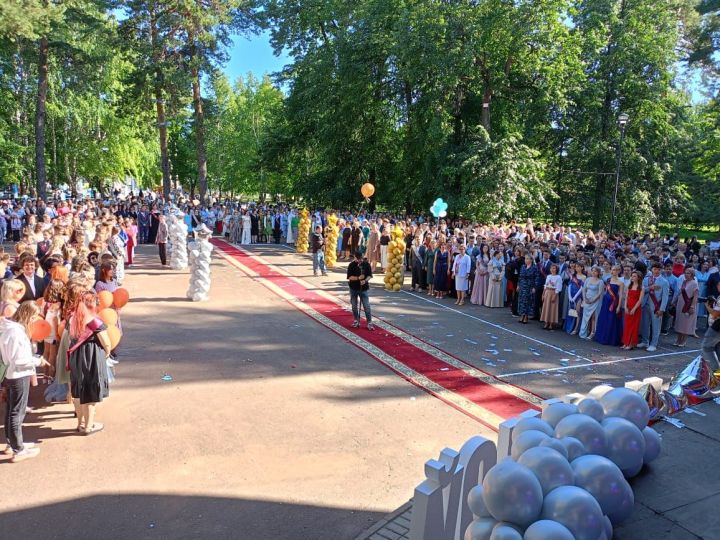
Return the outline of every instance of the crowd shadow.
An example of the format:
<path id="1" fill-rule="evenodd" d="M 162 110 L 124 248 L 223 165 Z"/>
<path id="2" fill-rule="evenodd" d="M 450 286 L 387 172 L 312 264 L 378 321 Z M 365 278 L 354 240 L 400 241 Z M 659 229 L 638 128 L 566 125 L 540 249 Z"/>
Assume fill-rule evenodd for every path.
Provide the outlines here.
<path id="1" fill-rule="evenodd" d="M 0 512 L 0 537 L 28 540 L 61 539 L 86 540 L 107 539 L 121 539 L 230 538 L 244 540 L 288 540 L 353 539 L 383 517 L 383 513 L 362 510 L 231 497 L 176 495 L 141 493 L 100 494 L 28 508 Z"/>

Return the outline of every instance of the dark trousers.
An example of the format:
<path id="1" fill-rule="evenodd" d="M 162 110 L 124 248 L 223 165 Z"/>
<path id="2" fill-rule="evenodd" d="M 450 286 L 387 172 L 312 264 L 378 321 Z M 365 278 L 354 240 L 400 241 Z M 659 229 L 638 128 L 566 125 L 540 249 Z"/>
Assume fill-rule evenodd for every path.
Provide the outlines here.
<path id="1" fill-rule="evenodd" d="M 26 414 L 30 385 L 31 376 L 16 379 L 6 379 L 7 397 L 5 420 L 5 434 L 8 443 L 16 454 L 24 449 L 22 431 L 22 425 Z"/>
<path id="2" fill-rule="evenodd" d="M 158 243 L 159 255 L 161 262 L 162 265 L 166 265 L 167 261 L 166 248 L 166 243 L 162 242 L 164 243 Z"/>

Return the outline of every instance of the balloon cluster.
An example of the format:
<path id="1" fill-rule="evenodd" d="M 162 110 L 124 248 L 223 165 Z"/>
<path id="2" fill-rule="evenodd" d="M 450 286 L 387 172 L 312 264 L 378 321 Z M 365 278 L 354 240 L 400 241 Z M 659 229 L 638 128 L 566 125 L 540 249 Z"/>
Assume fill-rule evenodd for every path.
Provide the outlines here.
<path id="1" fill-rule="evenodd" d="M 190 284 L 186 296 L 193 301 L 203 301 L 208 300 L 210 287 L 210 264 L 213 247 L 209 240 L 212 232 L 203 224 L 194 231 L 196 241 L 190 244 L 190 263 L 191 269 Z"/>
<path id="2" fill-rule="evenodd" d="M 488 471 L 481 485 L 475 486 L 468 495 L 468 505 L 475 517 L 465 532 L 465 540 L 608 540 L 612 538 L 613 528 L 631 516 L 634 505 L 634 494 L 626 479 L 638 474 L 644 463 L 648 463 L 660 456 L 661 436 L 647 425 L 650 412 L 641 395 L 629 389 L 616 387 L 598 399 L 586 398 L 576 404 L 558 402 L 546 405 L 540 418 L 524 418 L 518 421 L 512 432 L 511 456 L 502 461 Z"/>
<path id="3" fill-rule="evenodd" d="M 672 379 L 667 390 L 661 390 L 658 386 L 648 383 L 643 384 L 638 381 L 637 391 L 647 403 L 650 410 L 650 423 L 659 420 L 664 416 L 671 416 L 681 411 L 689 406 L 720 397 L 720 371 L 713 372 L 708 363 L 702 356 L 697 356 L 682 370 Z"/>
<path id="4" fill-rule="evenodd" d="M 169 263 L 171 267 L 176 270 L 182 270 L 188 267 L 187 238 L 188 227 L 184 222 L 184 213 L 179 210 L 177 210 L 170 215 L 168 230 L 170 249 L 170 254 Z"/>
<path id="5" fill-rule="evenodd" d="M 300 212 L 300 218 L 298 228 L 298 237 L 296 241 L 296 253 L 307 253 L 309 245 L 309 234 L 311 225 L 309 215 L 309 211 L 303 208 Z"/>
<path id="6" fill-rule="evenodd" d="M 430 209 L 432 215 L 436 218 L 441 218 L 447 216 L 447 212 L 448 204 L 441 198 L 437 198 L 434 202 Z"/>
<path id="7" fill-rule="evenodd" d="M 388 267 L 386 271 L 384 279 L 385 289 L 391 291 L 397 292 L 401 290 L 404 278 L 404 255 L 406 247 L 404 239 L 404 233 L 402 229 L 397 226 L 391 231 L 391 240 L 388 245 Z"/>
<path id="8" fill-rule="evenodd" d="M 327 268 L 334 268 L 337 260 L 337 246 L 339 231 L 337 224 L 338 220 L 337 216 L 333 213 L 328 218 L 328 224 L 326 230 L 325 257 L 325 264 Z"/>

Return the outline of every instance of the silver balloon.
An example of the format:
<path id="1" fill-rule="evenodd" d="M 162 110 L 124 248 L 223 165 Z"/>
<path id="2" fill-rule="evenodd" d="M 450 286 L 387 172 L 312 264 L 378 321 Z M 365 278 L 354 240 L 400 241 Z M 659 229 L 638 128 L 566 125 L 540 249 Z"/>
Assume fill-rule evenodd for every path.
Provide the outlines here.
<path id="1" fill-rule="evenodd" d="M 555 521 L 543 519 L 535 522 L 525 531 L 524 540 L 575 540 L 574 536 L 567 527 Z"/>
<path id="2" fill-rule="evenodd" d="M 688 398 L 681 384 L 675 383 L 676 384 L 671 384 L 667 391 L 663 391 L 660 396 L 664 406 L 662 412 L 666 415 L 671 416 L 684 409 L 688 406 Z"/>
<path id="3" fill-rule="evenodd" d="M 541 418 L 544 420 L 554 428 L 555 428 L 562 419 L 567 416 L 578 412 L 577 405 L 561 402 L 559 403 L 554 403 L 545 408 L 542 412 Z"/>
<path id="4" fill-rule="evenodd" d="M 661 451 L 662 441 L 660 434 L 652 428 L 647 427 L 642 430 L 645 441 L 645 452 L 643 458 L 644 463 L 650 463 L 658 457 Z"/>
<path id="5" fill-rule="evenodd" d="M 586 455 L 572 461 L 572 468 L 575 475 L 575 485 L 589 492 L 599 504 L 603 514 L 608 515 L 614 524 L 619 524 L 631 515 L 634 507 L 634 495 L 632 490 L 619 467 L 607 458 L 596 455 Z"/>
<path id="6" fill-rule="evenodd" d="M 522 418 L 513 429 L 513 438 L 526 431 L 533 430 L 540 431 L 551 437 L 554 437 L 554 427 L 539 418 Z"/>
<path id="7" fill-rule="evenodd" d="M 464 540 L 489 540 L 495 525 L 498 524 L 496 520 L 489 518 L 479 518 L 470 523 L 465 532 L 464 536 Z"/>
<path id="8" fill-rule="evenodd" d="M 590 398 L 586 398 L 582 400 L 577 404 L 579 413 L 588 415 L 600 423 L 604 418 L 604 411 L 602 406 L 600 402 L 594 399 Z"/>
<path id="9" fill-rule="evenodd" d="M 539 446 L 542 447 L 546 447 L 551 448 L 555 450 L 561 454 L 567 461 L 568 457 L 568 451 L 561 441 L 555 438 L 549 438 L 542 441 Z"/>
<path id="10" fill-rule="evenodd" d="M 492 517 L 490 513 L 485 505 L 483 497 L 483 490 L 482 485 L 477 485 L 470 490 L 467 500 L 468 506 L 473 514 L 477 517 Z"/>
<path id="11" fill-rule="evenodd" d="M 576 540 L 597 540 L 604 531 L 603 513 L 598 503 L 590 493 L 581 488 L 574 486 L 561 486 L 549 493 L 545 498 L 542 511 L 542 518 L 559 522 L 569 529 Z"/>
<path id="12" fill-rule="evenodd" d="M 645 401 L 648 405 L 649 411 L 649 421 L 651 422 L 659 419 L 665 412 L 665 404 L 660 395 L 652 384 L 643 384 L 637 392 Z"/>
<path id="13" fill-rule="evenodd" d="M 708 363 L 702 356 L 698 356 L 692 361 L 681 372 L 672 379 L 671 386 L 676 385 L 681 386 L 690 403 L 695 404 L 720 396 L 720 380 L 715 376 Z"/>
<path id="14" fill-rule="evenodd" d="M 555 431 L 557 438 L 569 437 L 573 437 L 579 440 L 583 445 L 587 453 L 605 455 L 607 447 L 607 442 L 605 432 L 602 426 L 596 421 L 587 415 L 579 414 L 572 414 L 562 419 L 558 424 Z"/>
<path id="15" fill-rule="evenodd" d="M 518 529 L 511 525 L 506 523 L 498 523 L 494 528 L 489 540 L 523 540 L 523 536 Z"/>
<path id="16" fill-rule="evenodd" d="M 575 459 L 587 453 L 583 444 L 581 441 L 574 437 L 568 437 L 570 436 L 559 439 L 566 449 L 567 449 L 568 459 L 571 463 Z"/>
<path id="17" fill-rule="evenodd" d="M 483 498 L 486 506 L 494 518 L 500 521 L 505 521 L 526 527 L 538 518 L 542 507 L 543 499 L 542 488 L 539 481 L 530 469 L 509 459 L 505 459 L 490 469 L 483 481 Z"/>
<path id="18" fill-rule="evenodd" d="M 650 413 L 648 405 L 640 394 L 627 388 L 615 388 L 603 396 L 600 400 L 604 410 L 606 417 L 615 416 L 623 418 L 633 423 L 640 430 L 647 426 L 650 417 Z"/>
<path id="19" fill-rule="evenodd" d="M 559 486 L 568 485 L 574 485 L 575 483 L 573 470 L 566 458 L 554 449 L 545 447 L 531 448 L 522 454 L 518 460 L 518 463 L 527 467 L 533 472 L 538 479 L 542 487 L 543 495 L 547 495 L 551 491 Z"/>
<path id="20" fill-rule="evenodd" d="M 516 461 L 527 449 L 538 446 L 544 440 L 549 438 L 549 436 L 541 431 L 533 430 L 522 432 L 516 439 L 514 438 L 511 449 L 511 457 Z"/>
<path id="21" fill-rule="evenodd" d="M 623 418 L 613 417 L 608 417 L 601 423 L 604 429 L 607 437 L 608 444 L 606 457 L 618 466 L 623 472 L 628 477 L 634 476 L 641 468 L 643 464 L 643 458 L 645 451 L 645 439 L 641 430 L 629 421 Z"/>

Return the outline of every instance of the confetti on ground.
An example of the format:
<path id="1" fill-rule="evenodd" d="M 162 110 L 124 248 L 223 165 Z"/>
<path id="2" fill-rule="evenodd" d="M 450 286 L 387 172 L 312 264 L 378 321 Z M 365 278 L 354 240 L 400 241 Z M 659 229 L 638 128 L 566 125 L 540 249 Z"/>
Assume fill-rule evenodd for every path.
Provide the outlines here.
<path id="1" fill-rule="evenodd" d="M 469 339 L 465 338 L 465 341 L 471 344 L 475 345 L 479 344 L 477 342 Z"/>
<path id="2" fill-rule="evenodd" d="M 446 334 L 446 337 L 454 337 L 454 334 Z"/>
<path id="3" fill-rule="evenodd" d="M 569 380 L 567 379 L 563 379 L 562 381 L 567 384 L 569 384 Z"/>
<path id="4" fill-rule="evenodd" d="M 488 362 L 487 364 L 486 362 L 486 365 L 492 367 L 496 367 L 496 364 L 492 362 Z"/>
<path id="5" fill-rule="evenodd" d="M 533 351 L 533 355 L 537 356 L 541 356 L 541 354 L 539 352 L 535 351 Z"/>
<path id="6" fill-rule="evenodd" d="M 537 349 L 530 347 L 528 347 L 528 350 L 532 352 L 536 352 L 537 350 Z"/>
<path id="7" fill-rule="evenodd" d="M 569 359 L 565 358 L 561 358 L 559 361 L 561 362 L 559 363 L 565 364 L 569 363 Z"/>
<path id="8" fill-rule="evenodd" d="M 444 368 L 440 368 L 439 371 L 449 371 L 449 368 L 445 367 Z"/>
<path id="9" fill-rule="evenodd" d="M 504 352 L 512 352 L 512 349 L 504 348 L 506 349 L 503 349 Z"/>
<path id="10" fill-rule="evenodd" d="M 169 382 L 173 380 L 173 378 L 171 375 L 167 374 L 166 374 L 161 377 L 161 379 L 162 381 Z"/>

